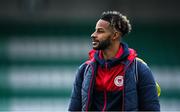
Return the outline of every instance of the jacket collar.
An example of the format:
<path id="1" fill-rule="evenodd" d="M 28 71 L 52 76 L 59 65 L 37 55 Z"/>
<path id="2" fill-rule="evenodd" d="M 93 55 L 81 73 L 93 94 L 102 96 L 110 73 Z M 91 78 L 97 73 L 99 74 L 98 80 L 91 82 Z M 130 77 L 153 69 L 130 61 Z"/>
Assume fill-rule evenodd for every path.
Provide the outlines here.
<path id="1" fill-rule="evenodd" d="M 96 61 L 101 67 L 105 67 L 106 63 L 107 65 L 108 69 L 109 68 L 116 65 L 120 63 L 127 64 L 126 61 L 123 60 L 128 59 L 129 61 L 129 58 L 126 58 L 130 56 L 130 58 L 135 58 L 137 54 L 136 53 L 133 49 L 129 49 L 127 44 L 123 42 L 121 42 L 121 46 L 117 55 L 113 58 L 108 60 L 104 60 L 100 55 L 100 52 L 102 51 L 96 50 L 91 50 L 89 53 L 89 57 L 91 61 L 92 59 Z"/>

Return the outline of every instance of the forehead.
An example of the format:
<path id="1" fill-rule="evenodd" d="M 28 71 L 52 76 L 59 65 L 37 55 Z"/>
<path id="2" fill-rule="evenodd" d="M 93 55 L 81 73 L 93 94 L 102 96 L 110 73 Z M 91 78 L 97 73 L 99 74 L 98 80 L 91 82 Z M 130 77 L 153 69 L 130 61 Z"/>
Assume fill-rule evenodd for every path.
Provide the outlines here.
<path id="1" fill-rule="evenodd" d="M 100 19 L 100 21 L 99 19 L 96 25 L 96 29 L 99 28 L 105 28 L 103 29 L 109 28 L 110 23 L 104 20 Z"/>

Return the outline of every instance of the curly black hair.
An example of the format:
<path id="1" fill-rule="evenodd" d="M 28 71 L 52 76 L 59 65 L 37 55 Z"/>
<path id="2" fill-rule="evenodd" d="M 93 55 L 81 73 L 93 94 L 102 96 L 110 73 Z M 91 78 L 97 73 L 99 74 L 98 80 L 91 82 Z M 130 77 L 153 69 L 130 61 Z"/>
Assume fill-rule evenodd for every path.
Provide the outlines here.
<path id="1" fill-rule="evenodd" d="M 122 33 L 122 37 L 123 36 L 131 31 L 131 23 L 130 25 L 129 21 L 126 16 L 122 15 L 120 12 L 116 11 L 105 11 L 107 12 L 103 12 L 100 19 L 104 20 L 109 22 L 112 27 L 116 29 L 116 30 L 121 32 Z"/>

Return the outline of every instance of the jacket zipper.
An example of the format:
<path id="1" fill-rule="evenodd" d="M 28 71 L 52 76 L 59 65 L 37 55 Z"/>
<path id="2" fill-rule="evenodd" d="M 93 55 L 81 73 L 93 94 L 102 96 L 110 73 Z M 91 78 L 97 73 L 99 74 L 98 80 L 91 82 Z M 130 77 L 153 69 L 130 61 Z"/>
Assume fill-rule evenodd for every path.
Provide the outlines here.
<path id="1" fill-rule="evenodd" d="M 107 102 L 107 94 L 105 90 L 104 91 L 104 106 L 102 111 L 104 112 L 106 108 Z"/>

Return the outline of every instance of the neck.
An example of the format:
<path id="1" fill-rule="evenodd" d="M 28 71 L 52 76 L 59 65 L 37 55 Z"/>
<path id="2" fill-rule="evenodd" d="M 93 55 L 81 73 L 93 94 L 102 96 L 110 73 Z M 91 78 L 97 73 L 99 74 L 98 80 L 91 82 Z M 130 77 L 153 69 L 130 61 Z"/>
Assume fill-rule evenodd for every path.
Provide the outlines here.
<path id="1" fill-rule="evenodd" d="M 112 47 L 111 45 L 108 49 L 102 50 L 103 58 L 106 60 L 110 59 L 116 56 L 117 53 L 119 49 L 120 43 L 119 41 L 117 42 L 113 44 L 112 43 Z"/>

